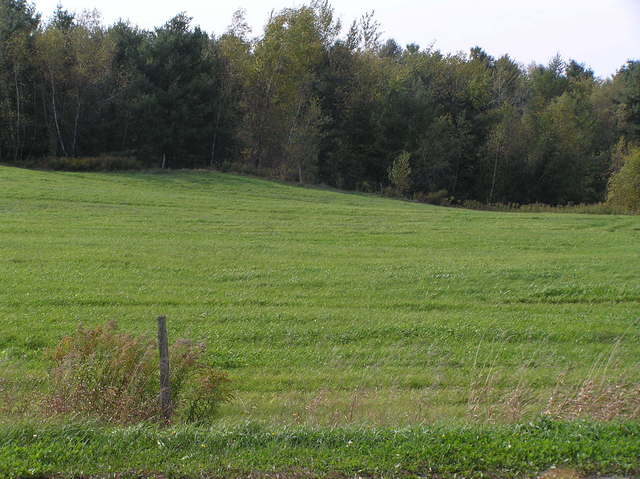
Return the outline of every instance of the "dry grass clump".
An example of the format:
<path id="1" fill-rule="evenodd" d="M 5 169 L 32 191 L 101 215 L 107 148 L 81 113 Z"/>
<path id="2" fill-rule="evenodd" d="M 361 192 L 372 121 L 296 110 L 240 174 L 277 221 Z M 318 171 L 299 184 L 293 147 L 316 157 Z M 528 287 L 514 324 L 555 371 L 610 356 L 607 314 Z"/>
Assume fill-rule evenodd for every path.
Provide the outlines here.
<path id="1" fill-rule="evenodd" d="M 610 372 L 615 364 L 622 337 L 619 337 L 611 348 L 608 355 L 604 354 L 594 361 L 589 373 L 577 387 L 571 387 L 565 384 L 565 375 L 560 375 L 557 380 L 553 391 L 547 402 L 547 406 L 544 413 L 554 418 L 567 420 L 581 418 L 600 420 L 627 419 L 640 419 L 640 384 L 637 380 L 625 381 L 623 377 L 612 376 Z"/>
<path id="2" fill-rule="evenodd" d="M 611 374 L 619 367 L 618 358 L 623 337 L 618 337 L 610 348 L 593 359 L 588 374 L 583 378 L 567 379 L 566 373 L 559 374 L 551 391 L 536 389 L 526 380 L 537 359 L 542 355 L 542 349 L 538 350 L 522 363 L 516 372 L 506 372 L 498 367 L 501 351 L 492 349 L 485 358 L 479 358 L 480 343 L 478 347 L 468 388 L 466 406 L 468 418 L 477 421 L 500 422 L 515 422 L 541 414 L 556 419 L 563 420 L 586 419 L 607 421 L 614 420 L 636 420 L 640 418 L 640 383 L 635 377 L 629 378 L 619 374 Z"/>
<path id="3" fill-rule="evenodd" d="M 586 379 L 575 392 L 566 393 L 562 391 L 563 382 L 561 377 L 555 392 L 549 399 L 545 413 L 555 418 L 568 420 L 584 417 L 599 420 L 610 420 L 622 418 L 633 419 L 640 419 L 640 383 L 604 383 L 591 379 Z"/>
<path id="4" fill-rule="evenodd" d="M 50 392 L 45 401 L 45 412 L 52 414 L 76 414 L 92 416 L 109 422 L 128 423 L 159 420 L 161 413 L 159 399 L 159 378 L 157 345 L 153 339 L 119 332 L 114 322 L 92 329 L 80 328 L 73 334 L 62 339 L 49 354 L 54 363 L 50 371 Z M 171 390 L 176 421 L 205 422 L 214 417 L 221 403 L 230 399 L 227 375 L 206 364 L 203 359 L 205 349 L 204 345 L 185 340 L 179 340 L 170 347 L 171 369 Z"/>
<path id="5" fill-rule="evenodd" d="M 588 419 L 608 421 L 622 419 L 640 419 L 640 383 L 619 381 L 602 383 L 591 379 L 584 380 L 577 389 L 565 384 L 561 375 L 553 392 L 546 400 L 546 408 L 540 408 L 539 403 L 544 404 L 545 398 L 531 388 L 520 384 L 510 389 L 498 389 L 493 381 L 473 383 L 468 392 L 467 413 L 469 418 L 477 421 L 500 422 L 516 422 L 532 415 L 542 414 L 560 420 Z"/>

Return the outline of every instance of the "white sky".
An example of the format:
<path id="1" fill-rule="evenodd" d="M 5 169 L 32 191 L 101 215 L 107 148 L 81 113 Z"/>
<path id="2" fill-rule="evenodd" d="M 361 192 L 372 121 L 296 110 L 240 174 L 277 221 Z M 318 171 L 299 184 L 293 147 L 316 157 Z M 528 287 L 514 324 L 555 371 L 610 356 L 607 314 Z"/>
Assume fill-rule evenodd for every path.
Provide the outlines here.
<path id="1" fill-rule="evenodd" d="M 413 42 L 425 47 L 432 43 L 444 53 L 464 51 L 478 44 L 494 57 L 507 53 L 525 66 L 533 61 L 545 63 L 558 52 L 566 59 L 572 58 L 589 65 L 601 78 L 610 76 L 629 59 L 640 59 L 640 0 L 367 0 L 334 0 L 332 4 L 345 29 L 355 19 L 368 10 L 375 10 L 377 20 L 382 24 L 383 38 L 394 38 L 402 45 Z M 232 14 L 237 8 L 245 8 L 255 35 L 260 34 L 271 10 L 300 5 L 303 1 L 285 0 L 183 0 L 176 2 L 161 0 L 62 0 L 63 7 L 73 11 L 96 8 L 102 13 L 104 22 L 108 24 L 119 18 L 129 19 L 133 23 L 145 28 L 157 27 L 182 10 L 194 18 L 194 23 L 211 33 L 222 34 L 230 22 Z M 35 0 L 36 8 L 48 19 L 59 0 Z"/>

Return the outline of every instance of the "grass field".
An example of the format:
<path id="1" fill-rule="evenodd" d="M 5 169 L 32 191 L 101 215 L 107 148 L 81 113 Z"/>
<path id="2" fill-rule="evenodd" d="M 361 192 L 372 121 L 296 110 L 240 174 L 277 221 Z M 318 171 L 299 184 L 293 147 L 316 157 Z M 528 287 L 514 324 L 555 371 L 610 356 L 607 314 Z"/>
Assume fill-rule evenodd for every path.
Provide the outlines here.
<path id="1" fill-rule="evenodd" d="M 640 217 L 487 212 L 442 208 L 369 196 L 303 188 L 243 177 L 205 172 L 105 174 L 55 173 L 0 167 L 0 477 L 148 477 L 305 477 L 529 477 L 552 467 L 569 471 L 552 477 L 576 479 L 581 474 L 640 474 L 640 366 Z M 168 315 L 171 338 L 188 337 L 208 343 L 208 361 L 231 374 L 235 396 L 211 428 L 184 426 L 161 429 L 151 426 L 115 427 L 73 419 L 48 418 L 39 401 L 47 386 L 47 349 L 81 325 L 94 326 L 114 319 L 124 331 L 153 335 L 156 315 Z M 561 422 L 538 417 L 545 410 Z"/>
<path id="2" fill-rule="evenodd" d="M 230 424 L 249 420 L 272 424 L 401 426 L 439 421 L 495 420 L 499 422 L 530 419 L 546 409 L 552 396 L 565 398 L 563 415 L 571 416 L 581 409 L 585 415 L 632 417 L 640 374 L 640 217 L 495 213 L 436 207 L 369 196 L 303 188 L 238 176 L 204 172 L 89 174 L 31 171 L 0 166 L 0 372 L 2 380 L 0 414 L 5 422 L 38 415 L 31 394 L 41 389 L 47 365 L 42 352 L 78 327 L 116 320 L 122 330 L 154 334 L 154 316 L 167 314 L 171 338 L 188 337 L 207 342 L 210 362 L 231 373 L 236 399 L 222 409 L 222 420 Z M 578 395 L 592 396 L 585 408 L 575 400 Z"/>

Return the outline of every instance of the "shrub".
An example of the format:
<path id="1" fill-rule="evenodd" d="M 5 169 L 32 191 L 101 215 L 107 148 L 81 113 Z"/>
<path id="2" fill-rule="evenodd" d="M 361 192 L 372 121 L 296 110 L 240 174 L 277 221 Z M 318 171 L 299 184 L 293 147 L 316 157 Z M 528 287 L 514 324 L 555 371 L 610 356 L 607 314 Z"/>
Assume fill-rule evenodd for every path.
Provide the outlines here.
<path id="1" fill-rule="evenodd" d="M 438 205 L 446 206 L 451 205 L 452 201 L 448 194 L 448 192 L 445 188 L 434 192 L 425 193 L 423 192 L 419 192 L 414 195 L 414 200 L 420 202 Z"/>
<path id="2" fill-rule="evenodd" d="M 640 211 L 640 147 L 631 148 L 624 158 L 624 162 L 620 170 L 611 177 L 608 187 L 608 203 L 613 206 L 636 212 Z"/>
<path id="3" fill-rule="evenodd" d="M 387 186 L 383 188 L 382 193 L 383 196 L 392 198 L 397 196 L 397 191 L 394 187 L 390 186 Z"/>
<path id="4" fill-rule="evenodd" d="M 367 193 L 375 193 L 380 191 L 376 189 L 375 185 L 373 185 L 367 181 L 361 181 L 356 184 L 356 191 Z"/>
<path id="5" fill-rule="evenodd" d="M 139 161 L 132 157 L 122 156 L 99 156 L 97 157 L 51 157 L 46 160 L 44 166 L 53 170 L 74 171 L 109 171 L 126 170 L 141 169 L 143 165 Z"/>
<path id="6" fill-rule="evenodd" d="M 394 161 L 388 171 L 388 176 L 391 183 L 393 185 L 400 195 L 404 196 L 408 193 L 411 187 L 411 177 L 410 154 L 404 150 Z"/>
<path id="7" fill-rule="evenodd" d="M 50 372 L 51 390 L 46 400 L 46 409 L 53 414 L 77 414 L 94 416 L 106 421 L 120 423 L 129 423 L 160 420 L 158 355 L 156 342 L 148 338 L 118 332 L 114 322 L 104 326 L 93 329 L 79 328 L 75 334 L 63 338 L 53 350 L 48 353 L 53 362 Z M 175 419 L 187 422 L 207 422 L 213 418 L 221 404 L 231 398 L 228 387 L 229 380 L 226 374 L 206 364 L 203 360 L 205 349 L 204 345 L 185 340 L 179 340 L 170 347 L 170 372 L 171 390 Z"/>

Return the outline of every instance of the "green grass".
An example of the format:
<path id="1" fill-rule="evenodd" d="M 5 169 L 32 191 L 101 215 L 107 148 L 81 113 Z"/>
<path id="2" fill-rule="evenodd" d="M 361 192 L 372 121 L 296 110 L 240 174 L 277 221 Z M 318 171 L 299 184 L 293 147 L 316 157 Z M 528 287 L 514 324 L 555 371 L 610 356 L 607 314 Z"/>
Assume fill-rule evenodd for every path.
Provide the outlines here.
<path id="1" fill-rule="evenodd" d="M 397 429 L 356 428 L 324 429 L 302 428 L 265 428 L 255 424 L 208 430 L 190 427 L 179 427 L 163 430 L 147 426 L 120 428 L 98 427 L 90 424 L 6 427 L 0 429 L 0 475 L 7 477 L 88 477 L 145 477 L 162 470 L 162 477 L 250 477 L 298 478 L 303 477 L 513 477 L 532 476 L 551 468 L 578 470 L 584 474 L 640 474 L 640 427 L 637 423 L 554 423 L 546 420 L 520 426 L 420 427 Z"/>
<path id="2" fill-rule="evenodd" d="M 369 196 L 303 188 L 239 176 L 200 172 L 102 174 L 30 171 L 0 166 L 0 421 L 38 416 L 33 397 L 41 388 L 47 365 L 42 352 L 78 327 L 116 320 L 124 331 L 154 333 L 155 315 L 167 314 L 171 337 L 189 337 L 207 342 L 210 362 L 230 372 L 237 398 L 221 411 L 226 424 L 256 421 L 268 424 L 342 425 L 361 424 L 396 427 L 444 420 L 458 422 L 476 418 L 501 421 L 526 420 L 543 412 L 555 388 L 572 395 L 585 379 L 627 387 L 640 382 L 640 217 L 488 212 L 443 208 Z"/>

